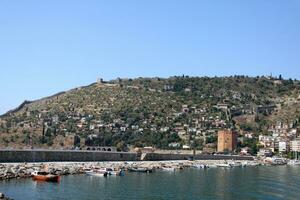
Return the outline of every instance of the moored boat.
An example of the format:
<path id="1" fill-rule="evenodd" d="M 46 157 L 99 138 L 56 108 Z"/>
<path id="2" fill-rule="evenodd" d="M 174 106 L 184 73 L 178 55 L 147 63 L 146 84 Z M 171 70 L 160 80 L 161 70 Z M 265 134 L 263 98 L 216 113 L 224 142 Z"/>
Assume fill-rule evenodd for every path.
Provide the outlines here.
<path id="1" fill-rule="evenodd" d="M 204 164 L 196 164 L 192 166 L 195 168 L 200 169 L 204 169 L 208 168 L 208 166 Z"/>
<path id="2" fill-rule="evenodd" d="M 161 169 L 164 171 L 174 172 L 176 169 L 177 168 L 171 167 L 162 167 Z"/>
<path id="3" fill-rule="evenodd" d="M 207 168 L 217 168 L 216 164 L 209 164 L 208 163 Z"/>
<path id="4" fill-rule="evenodd" d="M 130 168 L 129 171 L 132 172 L 149 173 L 152 173 L 153 171 L 153 169 L 146 168 L 140 167 L 132 167 L 134 168 Z"/>
<path id="5" fill-rule="evenodd" d="M 119 176 L 124 176 L 125 174 L 124 170 L 120 169 L 121 170 L 115 170 L 111 168 L 103 168 L 98 171 L 105 172 L 108 174 L 106 175 Z"/>
<path id="6" fill-rule="evenodd" d="M 100 170 L 90 170 L 92 171 L 88 171 L 84 172 L 86 173 L 86 175 L 98 177 L 107 177 L 108 175 L 108 173 Z"/>
<path id="7" fill-rule="evenodd" d="M 292 166 L 295 165 L 300 165 L 300 160 L 290 160 L 287 164 Z"/>
<path id="8" fill-rule="evenodd" d="M 244 167 L 243 163 L 239 161 L 233 161 L 226 163 L 230 165 L 232 166 L 230 167 Z"/>
<path id="9" fill-rule="evenodd" d="M 230 168 L 234 167 L 230 164 L 224 163 L 226 164 L 216 164 L 217 167 L 224 168 Z"/>
<path id="10" fill-rule="evenodd" d="M 32 172 L 31 176 L 32 175 L 33 180 L 38 181 L 54 182 L 59 182 L 60 178 L 60 176 L 59 175 L 55 175 L 47 173 L 48 172 L 44 172 L 34 171 L 36 172 Z"/>
<path id="11" fill-rule="evenodd" d="M 268 157 L 263 161 L 267 164 L 274 165 L 285 165 L 287 164 L 287 160 L 285 158 L 277 157 Z"/>

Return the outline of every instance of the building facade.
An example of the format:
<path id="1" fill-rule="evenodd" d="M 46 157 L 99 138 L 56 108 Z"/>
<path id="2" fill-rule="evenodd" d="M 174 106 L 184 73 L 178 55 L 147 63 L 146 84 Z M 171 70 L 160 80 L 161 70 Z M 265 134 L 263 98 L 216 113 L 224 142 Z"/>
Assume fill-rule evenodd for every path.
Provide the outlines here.
<path id="1" fill-rule="evenodd" d="M 237 145 L 237 133 L 235 131 L 227 130 L 221 130 L 219 131 L 218 132 L 218 149 L 217 147 L 218 152 L 233 151 L 236 149 Z"/>
<path id="2" fill-rule="evenodd" d="M 278 144 L 278 149 L 280 153 L 283 153 L 289 151 L 288 143 L 284 141 L 280 141 Z"/>
<path id="3" fill-rule="evenodd" d="M 296 138 L 298 139 L 291 141 L 290 145 L 291 144 L 290 146 L 291 150 L 291 151 L 298 152 L 300 152 L 300 139 Z"/>

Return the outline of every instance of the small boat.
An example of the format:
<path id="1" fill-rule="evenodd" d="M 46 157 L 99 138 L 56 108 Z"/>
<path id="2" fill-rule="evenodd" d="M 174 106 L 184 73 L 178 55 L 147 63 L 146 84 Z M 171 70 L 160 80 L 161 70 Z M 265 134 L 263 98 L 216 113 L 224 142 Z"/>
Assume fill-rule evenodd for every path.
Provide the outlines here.
<path id="1" fill-rule="evenodd" d="M 290 160 L 287 164 L 292 166 L 295 165 L 300 165 L 300 160 Z"/>
<path id="2" fill-rule="evenodd" d="M 261 165 L 261 163 L 255 162 L 250 162 L 249 164 L 248 162 L 246 166 L 255 167 Z"/>
<path id="3" fill-rule="evenodd" d="M 200 169 L 204 169 L 208 168 L 208 166 L 204 164 L 196 164 L 192 166 L 195 168 Z"/>
<path id="4" fill-rule="evenodd" d="M 217 167 L 224 168 L 232 168 L 232 165 L 230 164 L 216 164 Z"/>
<path id="5" fill-rule="evenodd" d="M 171 167 L 162 167 L 161 169 L 164 171 L 174 172 L 176 169 L 177 168 Z"/>
<path id="6" fill-rule="evenodd" d="M 60 176 L 58 175 L 54 175 L 47 172 L 43 172 L 35 171 L 36 172 L 32 172 L 32 175 L 31 173 L 33 180 L 38 181 L 54 182 L 59 182 L 60 178 Z"/>
<path id="7" fill-rule="evenodd" d="M 152 173 L 153 171 L 153 169 L 144 168 L 140 167 L 139 168 L 135 167 L 134 168 L 130 168 L 129 171 L 132 172 L 148 173 Z"/>
<path id="8" fill-rule="evenodd" d="M 124 176 L 125 174 L 124 170 L 120 169 L 122 170 L 114 170 L 111 168 L 103 168 L 98 171 L 105 172 L 106 172 L 108 176 L 109 175 L 112 176 L 110 175 L 117 176 Z"/>
<path id="9" fill-rule="evenodd" d="M 283 158 L 279 157 L 273 157 L 273 159 L 272 157 L 270 161 L 269 161 L 271 165 L 286 165 L 287 164 L 287 160 Z"/>
<path id="10" fill-rule="evenodd" d="M 243 163 L 238 161 L 233 161 L 227 164 L 231 165 L 231 167 L 243 167 Z"/>
<path id="11" fill-rule="evenodd" d="M 107 177 L 108 175 L 108 173 L 100 170 L 90 170 L 92 171 L 88 171 L 84 172 L 86 173 L 86 175 L 98 177 Z"/>
<path id="12" fill-rule="evenodd" d="M 207 164 L 207 168 L 217 168 L 217 165 L 213 164 L 209 164 L 208 166 Z"/>

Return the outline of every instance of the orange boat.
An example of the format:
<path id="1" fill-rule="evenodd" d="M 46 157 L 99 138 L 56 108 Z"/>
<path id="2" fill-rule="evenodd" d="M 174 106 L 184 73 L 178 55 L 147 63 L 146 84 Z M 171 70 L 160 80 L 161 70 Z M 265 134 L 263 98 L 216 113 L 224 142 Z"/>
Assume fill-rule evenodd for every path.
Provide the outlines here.
<path id="1" fill-rule="evenodd" d="M 40 172 L 36 171 L 32 173 L 32 176 L 33 180 L 38 181 L 54 182 L 59 182 L 60 178 L 60 177 L 61 176 L 57 175 L 50 174 L 46 172 Z"/>

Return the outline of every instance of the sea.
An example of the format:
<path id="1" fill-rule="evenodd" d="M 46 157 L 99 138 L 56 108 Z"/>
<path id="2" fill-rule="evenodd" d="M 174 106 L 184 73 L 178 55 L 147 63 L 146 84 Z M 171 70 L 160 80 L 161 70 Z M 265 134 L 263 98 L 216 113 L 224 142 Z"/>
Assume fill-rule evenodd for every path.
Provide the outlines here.
<path id="1" fill-rule="evenodd" d="M 173 172 L 157 171 L 147 174 L 131 172 L 122 177 L 92 177 L 85 175 L 72 175 L 62 177 L 59 183 L 36 182 L 30 179 L 18 179 L 0 182 L 0 192 L 4 193 L 9 197 L 15 200 L 99 200 L 103 199 L 114 200 L 186 200 L 266 200 L 300 200 L 300 166 L 259 166 L 257 167 L 252 167 L 225 169 L 221 168 L 201 169 L 187 169 Z"/>

